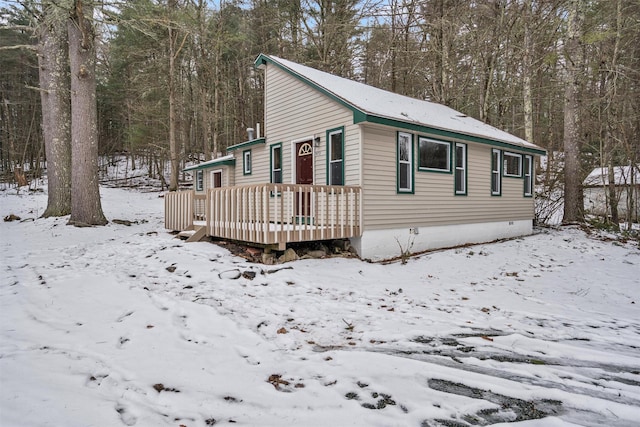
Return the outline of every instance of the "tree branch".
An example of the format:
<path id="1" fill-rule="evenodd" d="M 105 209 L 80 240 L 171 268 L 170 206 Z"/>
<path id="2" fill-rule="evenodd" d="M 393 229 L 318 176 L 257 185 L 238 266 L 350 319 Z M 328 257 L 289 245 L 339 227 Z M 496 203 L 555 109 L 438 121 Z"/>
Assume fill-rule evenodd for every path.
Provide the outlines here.
<path id="1" fill-rule="evenodd" d="M 15 45 L 11 46 L 0 46 L 0 51 L 9 50 L 25 49 L 29 50 L 36 51 L 38 50 L 36 46 L 34 45 Z"/>

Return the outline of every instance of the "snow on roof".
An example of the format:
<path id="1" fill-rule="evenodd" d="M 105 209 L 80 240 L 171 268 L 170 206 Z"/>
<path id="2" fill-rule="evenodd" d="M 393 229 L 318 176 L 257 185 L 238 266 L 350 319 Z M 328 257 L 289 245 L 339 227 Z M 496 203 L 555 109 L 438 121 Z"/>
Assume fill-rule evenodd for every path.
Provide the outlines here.
<path id="1" fill-rule="evenodd" d="M 632 166 L 629 165 L 625 166 L 614 166 L 614 179 L 615 185 L 630 185 L 633 177 L 633 183 L 640 184 L 640 165 L 636 165 L 632 170 Z M 599 186 L 608 184 L 609 178 L 609 167 L 598 167 L 593 169 L 583 182 L 583 185 L 588 186 Z"/>
<path id="2" fill-rule="evenodd" d="M 334 75 L 306 66 L 274 56 L 267 57 L 319 86 L 356 108 L 368 114 L 413 124 L 422 125 L 430 127 L 502 142 L 518 146 L 541 150 L 538 146 L 464 114 L 444 105 L 428 101 L 421 100 L 398 94 Z"/>
<path id="3" fill-rule="evenodd" d="M 203 169 L 207 167 L 216 165 L 222 163 L 228 162 L 234 159 L 233 153 L 229 155 L 223 156 L 209 161 L 203 162 L 185 167 L 182 171 L 190 171 L 199 169 Z"/>

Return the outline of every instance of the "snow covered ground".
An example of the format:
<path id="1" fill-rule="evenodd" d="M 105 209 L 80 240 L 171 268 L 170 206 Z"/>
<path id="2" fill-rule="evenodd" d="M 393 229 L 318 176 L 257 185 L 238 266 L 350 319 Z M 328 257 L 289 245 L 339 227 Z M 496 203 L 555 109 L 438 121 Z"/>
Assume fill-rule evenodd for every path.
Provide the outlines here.
<path id="1" fill-rule="evenodd" d="M 22 221 L 0 222 L 0 426 L 200 426 L 221 425 L 266 426 L 462 426 L 518 421 L 524 426 L 636 426 L 640 419 L 640 250 L 639 243 L 597 238 L 575 228 L 539 231 L 536 235 L 505 242 L 434 252 L 410 259 L 408 263 L 372 264 L 353 259 L 304 260 L 275 266 L 252 264 L 211 243 L 185 243 L 163 230 L 163 204 L 157 193 L 101 188 L 106 217 L 133 221 L 131 226 L 113 223 L 97 228 L 66 227 L 67 218 L 39 219 L 46 205 L 46 194 L 0 190 L 0 217 L 15 213 Z"/>

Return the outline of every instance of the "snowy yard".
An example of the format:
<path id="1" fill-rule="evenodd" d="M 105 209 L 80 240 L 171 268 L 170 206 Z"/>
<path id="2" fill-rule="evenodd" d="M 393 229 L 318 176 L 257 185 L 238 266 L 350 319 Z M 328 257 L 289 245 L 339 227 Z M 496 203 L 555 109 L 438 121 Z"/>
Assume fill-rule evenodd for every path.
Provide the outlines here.
<path id="1" fill-rule="evenodd" d="M 466 426 L 518 421 L 527 426 L 636 426 L 640 419 L 640 248 L 637 242 L 595 238 L 576 228 L 539 231 L 536 235 L 510 241 L 435 252 L 410 259 L 408 263 L 373 264 L 354 259 L 305 260 L 274 266 L 252 264 L 211 243 L 185 243 L 163 230 L 163 204 L 159 194 L 101 188 L 106 217 L 134 221 L 132 226 L 113 223 L 96 229 L 65 226 L 67 219 L 39 219 L 46 205 L 46 194 L 0 190 L 0 217 L 15 213 L 22 221 L 0 222 L 0 426 L 222 426 Z"/>

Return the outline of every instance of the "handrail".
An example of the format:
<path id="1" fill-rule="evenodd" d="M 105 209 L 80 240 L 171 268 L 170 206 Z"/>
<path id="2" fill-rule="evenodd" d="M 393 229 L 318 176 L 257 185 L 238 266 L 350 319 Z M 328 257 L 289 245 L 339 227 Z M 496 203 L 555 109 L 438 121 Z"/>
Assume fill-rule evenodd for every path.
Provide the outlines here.
<path id="1" fill-rule="evenodd" d="M 207 235 L 223 238 L 269 245 L 277 244 L 282 247 L 290 242 L 337 239 L 360 236 L 362 227 L 361 210 L 362 188 L 357 186 L 306 185 L 298 184 L 273 184 L 267 183 L 210 189 L 204 194 L 197 194 L 192 191 L 165 194 L 165 228 L 183 230 L 193 226 L 195 221 L 204 221 Z"/>

